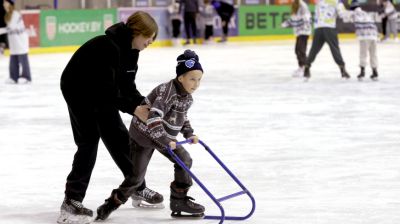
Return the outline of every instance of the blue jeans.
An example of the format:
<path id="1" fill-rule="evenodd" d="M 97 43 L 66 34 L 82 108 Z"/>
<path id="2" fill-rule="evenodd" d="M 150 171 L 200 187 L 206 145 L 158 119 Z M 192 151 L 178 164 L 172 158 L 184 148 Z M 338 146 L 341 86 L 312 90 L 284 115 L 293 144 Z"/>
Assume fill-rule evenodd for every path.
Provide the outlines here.
<path id="1" fill-rule="evenodd" d="M 23 77 L 30 81 L 32 80 L 31 77 L 30 67 L 29 65 L 28 54 L 23 54 L 19 55 L 11 55 L 10 58 L 9 70 L 10 72 L 10 78 L 17 82 L 18 78 L 21 77 Z M 21 76 L 19 70 L 21 64 L 22 68 L 22 71 Z"/>

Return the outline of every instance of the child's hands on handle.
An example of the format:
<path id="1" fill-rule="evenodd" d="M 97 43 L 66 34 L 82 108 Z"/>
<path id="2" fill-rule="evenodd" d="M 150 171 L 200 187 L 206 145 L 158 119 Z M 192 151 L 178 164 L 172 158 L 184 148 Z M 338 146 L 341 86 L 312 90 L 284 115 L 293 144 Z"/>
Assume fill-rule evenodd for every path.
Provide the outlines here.
<path id="1" fill-rule="evenodd" d="M 188 144 L 196 144 L 200 141 L 199 140 L 198 136 L 194 136 L 196 135 L 189 137 L 188 139 L 192 140 L 190 141 L 192 142 Z"/>
<path id="2" fill-rule="evenodd" d="M 176 142 L 175 141 L 171 141 L 169 144 L 169 146 L 172 150 L 176 149 Z"/>

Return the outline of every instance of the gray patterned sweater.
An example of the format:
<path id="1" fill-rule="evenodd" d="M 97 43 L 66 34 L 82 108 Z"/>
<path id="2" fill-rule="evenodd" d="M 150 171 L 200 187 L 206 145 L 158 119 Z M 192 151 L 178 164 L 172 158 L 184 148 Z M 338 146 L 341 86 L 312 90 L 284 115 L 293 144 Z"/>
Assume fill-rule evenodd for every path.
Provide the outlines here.
<path id="1" fill-rule="evenodd" d="M 144 101 L 150 108 L 148 119 L 146 123 L 142 122 L 138 117 L 133 116 L 131 123 L 129 132 L 131 137 L 139 144 L 146 147 L 165 148 L 172 140 L 176 140 L 177 134 L 182 133 L 185 138 L 193 137 L 193 130 L 187 117 L 187 113 L 193 102 L 192 95 L 186 92 L 181 84 L 175 79 L 162 84 L 153 89 L 150 94 L 146 97 Z"/>

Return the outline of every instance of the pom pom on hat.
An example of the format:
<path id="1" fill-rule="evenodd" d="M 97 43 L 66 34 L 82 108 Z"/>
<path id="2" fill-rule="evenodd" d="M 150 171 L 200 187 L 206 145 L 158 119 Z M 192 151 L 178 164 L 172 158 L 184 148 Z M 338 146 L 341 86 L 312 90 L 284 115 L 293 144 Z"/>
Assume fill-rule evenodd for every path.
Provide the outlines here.
<path id="1" fill-rule="evenodd" d="M 362 5 L 360 3 L 358 0 L 352 0 L 351 4 L 350 5 L 350 10 L 354 10 Z"/>
<path id="2" fill-rule="evenodd" d="M 203 70 L 201 64 L 200 64 L 198 55 L 193 51 L 189 49 L 186 49 L 183 54 L 179 55 L 177 58 L 177 62 L 176 71 L 177 77 L 184 74 L 185 73 L 192 70 L 201 70 L 203 73 Z"/>

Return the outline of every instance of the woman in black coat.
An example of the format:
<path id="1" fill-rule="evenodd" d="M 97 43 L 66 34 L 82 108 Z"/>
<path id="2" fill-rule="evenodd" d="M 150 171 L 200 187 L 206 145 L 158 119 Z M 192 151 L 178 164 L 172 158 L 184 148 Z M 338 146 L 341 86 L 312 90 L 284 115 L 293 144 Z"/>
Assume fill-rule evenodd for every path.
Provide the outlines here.
<path id="1" fill-rule="evenodd" d="M 99 140 L 101 139 L 125 178 L 133 175 L 128 132 L 120 116 L 119 111 L 138 116 L 143 120 L 147 119 L 148 112 L 147 108 L 139 106 L 144 98 L 136 88 L 135 79 L 138 67 L 137 63 L 140 51 L 152 44 L 158 34 L 158 28 L 154 19 L 147 13 L 139 11 L 131 15 L 126 22 L 117 23 L 106 30 L 105 35 L 97 36 L 83 44 L 73 55 L 63 72 L 61 78 L 61 89 L 67 104 L 74 138 L 77 149 L 72 165 L 72 169 L 67 178 L 65 193 L 65 198 L 61 207 L 61 214 L 57 223 L 68 223 L 72 220 L 79 220 L 83 223 L 90 222 L 93 212 L 82 205 L 96 159 Z"/>

